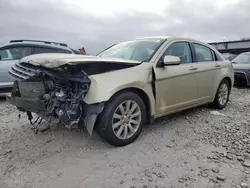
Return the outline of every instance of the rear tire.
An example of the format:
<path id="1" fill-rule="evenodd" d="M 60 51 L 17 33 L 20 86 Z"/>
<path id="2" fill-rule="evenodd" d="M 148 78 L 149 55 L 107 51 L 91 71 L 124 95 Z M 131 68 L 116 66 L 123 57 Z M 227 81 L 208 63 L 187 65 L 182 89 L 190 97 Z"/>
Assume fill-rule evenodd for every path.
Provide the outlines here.
<path id="1" fill-rule="evenodd" d="M 220 84 L 217 90 L 215 98 L 212 104 L 213 107 L 217 109 L 221 109 L 225 108 L 228 102 L 230 93 L 230 86 L 229 82 L 225 79 L 223 79 Z"/>
<path id="2" fill-rule="evenodd" d="M 146 108 L 144 103 L 142 99 L 136 94 L 128 91 L 129 92 L 123 92 L 113 97 L 106 103 L 103 111 L 100 115 L 98 119 L 97 131 L 101 138 L 102 138 L 110 144 L 114 146 L 124 146 L 129 144 L 135 141 L 141 132 L 142 128 L 145 123 L 146 119 Z"/>

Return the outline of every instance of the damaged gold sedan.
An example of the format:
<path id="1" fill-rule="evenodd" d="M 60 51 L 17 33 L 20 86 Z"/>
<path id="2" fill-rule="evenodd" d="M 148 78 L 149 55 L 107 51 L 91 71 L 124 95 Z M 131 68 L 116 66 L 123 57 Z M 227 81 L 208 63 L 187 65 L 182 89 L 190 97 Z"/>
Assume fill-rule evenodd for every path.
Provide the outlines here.
<path id="1" fill-rule="evenodd" d="M 46 54 L 32 55 L 22 59 L 9 70 L 9 74 L 16 78 L 11 95 L 7 96 L 7 100 L 21 111 L 26 112 L 31 123 L 37 123 L 38 120 L 32 122 L 32 113 L 36 113 L 40 118 L 40 120 L 44 119 L 50 123 L 64 125 L 69 128 L 76 125 L 81 129 L 86 129 L 91 136 L 94 129 L 109 143 L 116 146 L 122 146 L 132 143 L 139 135 L 144 124 L 152 122 L 156 118 L 194 107 L 209 103 L 220 110 L 227 105 L 234 77 L 231 63 L 225 60 L 217 50 L 207 44 L 190 39 L 174 37 L 149 37 L 123 42 L 112 46 L 95 56 L 72 55 L 66 54 Z"/>

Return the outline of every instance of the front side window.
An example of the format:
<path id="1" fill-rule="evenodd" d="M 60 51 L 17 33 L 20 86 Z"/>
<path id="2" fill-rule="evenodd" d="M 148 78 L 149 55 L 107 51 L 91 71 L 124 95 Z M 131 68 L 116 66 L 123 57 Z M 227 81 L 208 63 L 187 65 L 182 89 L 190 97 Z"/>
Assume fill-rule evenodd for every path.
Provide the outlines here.
<path id="1" fill-rule="evenodd" d="M 181 63 L 190 63 L 192 62 L 192 58 L 190 48 L 188 42 L 178 42 L 171 44 L 167 49 L 164 54 L 164 56 L 170 55 L 172 56 L 176 56 L 180 58 L 181 59 Z"/>
<path id="2" fill-rule="evenodd" d="M 18 60 L 26 56 L 31 55 L 32 51 L 33 50 L 29 47 L 13 47 L 11 48 L 0 50 L 0 54 L 1 58 L 0 60 Z"/>
<path id="3" fill-rule="evenodd" d="M 198 44 L 193 44 L 195 52 L 196 62 L 214 61 L 213 55 L 211 49 L 205 46 Z"/>
<path id="4" fill-rule="evenodd" d="M 164 39 L 139 39 L 141 40 L 137 40 L 124 42 L 114 45 L 100 53 L 98 56 L 104 58 L 116 58 L 132 60 L 143 61 L 147 62 L 150 61 L 153 56 L 158 49 L 164 41 Z"/>
<path id="5" fill-rule="evenodd" d="M 232 60 L 233 63 L 242 64 L 250 64 L 250 53 L 245 53 L 241 54 L 236 57 Z"/>

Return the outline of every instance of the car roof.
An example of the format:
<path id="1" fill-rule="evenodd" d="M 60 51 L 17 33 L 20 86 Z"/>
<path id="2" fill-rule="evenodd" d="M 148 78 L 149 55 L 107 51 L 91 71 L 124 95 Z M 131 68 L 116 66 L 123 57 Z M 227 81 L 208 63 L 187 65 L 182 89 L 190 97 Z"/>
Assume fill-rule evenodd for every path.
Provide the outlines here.
<path id="1" fill-rule="evenodd" d="M 55 43 L 48 44 L 41 42 L 35 42 L 31 41 L 27 42 L 26 41 L 22 42 L 13 42 L 0 46 L 1 47 L 15 46 L 15 45 L 19 46 L 23 45 L 27 46 L 31 45 L 32 46 L 43 47 L 52 48 L 63 49 L 72 51 L 72 49 L 70 47 L 58 45 L 59 44 L 53 44 Z"/>
<path id="2" fill-rule="evenodd" d="M 149 39 L 163 39 L 168 40 L 166 39 L 171 40 L 186 40 L 196 42 L 203 43 L 207 44 L 207 43 L 197 40 L 187 37 L 170 36 L 150 36 L 148 37 L 144 37 L 136 38 L 136 40 Z"/>
<path id="3" fill-rule="evenodd" d="M 157 40 L 167 40 L 171 42 L 171 41 L 182 40 L 196 43 L 201 44 L 210 48 L 210 49 L 214 49 L 212 50 L 216 51 L 218 50 L 211 45 L 205 42 L 198 40 L 186 37 L 170 36 L 148 36 L 150 37 L 146 37 L 136 38 L 136 40 L 145 40 L 149 39 L 148 40 L 152 39 Z"/>
<path id="4" fill-rule="evenodd" d="M 142 37 L 136 38 L 136 40 L 145 39 L 167 39 L 170 37 L 168 36 L 150 36 L 146 37 Z"/>

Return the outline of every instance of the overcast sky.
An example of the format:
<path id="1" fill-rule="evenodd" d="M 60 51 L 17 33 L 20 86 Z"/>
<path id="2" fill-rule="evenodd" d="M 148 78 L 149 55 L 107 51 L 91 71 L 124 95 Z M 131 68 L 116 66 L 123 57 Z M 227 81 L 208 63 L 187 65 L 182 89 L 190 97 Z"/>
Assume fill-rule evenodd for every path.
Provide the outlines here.
<path id="1" fill-rule="evenodd" d="M 125 40 L 130 40 L 137 37 L 162 35 L 171 36 L 184 36 L 209 42 L 213 41 L 232 40 L 250 36 L 250 0 L 0 0 L 0 44 L 4 44 L 11 39 L 39 39 L 65 42 L 76 48 L 83 46 L 91 53 L 96 53 L 111 44 Z"/>

